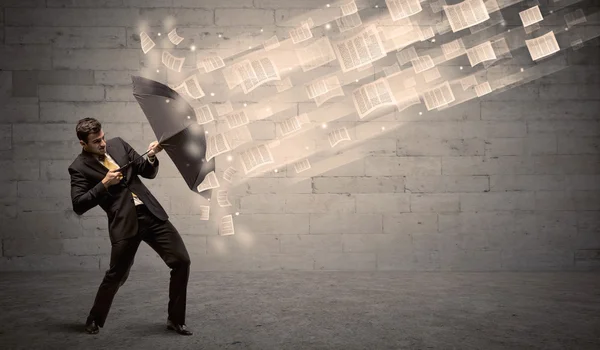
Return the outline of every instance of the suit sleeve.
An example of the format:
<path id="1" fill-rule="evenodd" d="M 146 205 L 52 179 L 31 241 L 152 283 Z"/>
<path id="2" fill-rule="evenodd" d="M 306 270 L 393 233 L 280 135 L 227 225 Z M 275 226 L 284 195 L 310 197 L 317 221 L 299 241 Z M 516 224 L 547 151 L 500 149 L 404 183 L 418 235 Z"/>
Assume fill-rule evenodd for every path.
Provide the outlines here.
<path id="1" fill-rule="evenodd" d="M 100 204 L 104 201 L 112 196 L 100 181 L 97 185 L 93 185 L 78 171 L 70 167 L 68 169 L 71 180 L 71 198 L 74 212 L 79 215 L 83 215 L 87 211 Z"/>
<path id="2" fill-rule="evenodd" d="M 129 159 L 131 161 L 135 159 L 137 160 L 132 164 L 132 168 L 135 169 L 136 173 L 144 178 L 150 179 L 154 179 L 158 172 L 159 161 L 157 157 L 153 164 L 143 157 L 140 156 L 127 142 L 120 138 L 123 143 Z"/>

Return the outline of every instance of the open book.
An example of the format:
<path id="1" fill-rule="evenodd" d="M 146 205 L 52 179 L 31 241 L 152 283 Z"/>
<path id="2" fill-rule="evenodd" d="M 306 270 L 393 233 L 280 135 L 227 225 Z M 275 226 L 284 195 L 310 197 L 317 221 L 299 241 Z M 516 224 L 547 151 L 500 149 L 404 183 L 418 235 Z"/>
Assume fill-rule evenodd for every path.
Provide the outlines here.
<path id="1" fill-rule="evenodd" d="M 309 98 L 312 99 L 325 94 L 330 91 L 341 86 L 338 77 L 335 75 L 333 75 L 328 77 L 315 80 L 305 85 L 305 89 Z"/>
<path id="2" fill-rule="evenodd" d="M 455 5 L 443 6 L 444 11 L 450 23 L 453 33 L 481 23 L 489 19 L 489 14 L 483 0 L 467 0 Z"/>
<path id="3" fill-rule="evenodd" d="M 375 61 L 386 56 L 386 51 L 383 46 L 379 33 L 374 25 L 370 25 L 354 36 L 346 40 L 334 43 L 334 49 L 344 73 L 362 66 L 370 64 Z"/>
<path id="4" fill-rule="evenodd" d="M 292 117 L 287 119 L 282 122 L 278 123 L 279 128 L 283 137 L 287 136 L 295 132 L 300 130 L 304 124 L 309 124 L 310 122 L 307 113 L 300 114 L 302 115 Z"/>
<path id="5" fill-rule="evenodd" d="M 280 80 L 279 72 L 270 58 L 266 57 L 260 59 L 250 60 L 244 60 L 233 65 L 232 68 L 233 73 L 237 75 L 237 78 L 240 82 L 244 93 L 247 94 L 259 86 L 269 81 Z"/>
<path id="6" fill-rule="evenodd" d="M 422 8 L 419 0 L 386 0 L 386 4 L 393 21 L 396 21 L 413 15 L 422 11 Z"/>
<path id="7" fill-rule="evenodd" d="M 424 98 L 427 110 L 431 110 L 437 108 L 447 105 L 455 100 L 455 99 L 448 81 L 447 81 L 423 93 L 423 98 Z"/>
<path id="8" fill-rule="evenodd" d="M 551 31 L 546 34 L 536 38 L 528 40 L 525 40 L 526 45 L 533 60 L 535 61 L 541 59 L 559 51 L 560 49 L 553 31 Z"/>
<path id="9" fill-rule="evenodd" d="M 289 35 L 292 39 L 293 44 L 297 44 L 307 40 L 313 37 L 309 23 L 310 22 L 304 21 L 306 22 L 302 22 L 300 26 L 294 29 L 289 31 Z"/>
<path id="10" fill-rule="evenodd" d="M 494 60 L 497 58 L 494 51 L 493 47 L 490 41 L 488 41 L 481 44 L 471 48 L 467 50 L 467 55 L 470 63 L 472 67 L 482 62 L 490 60 Z"/>
<path id="11" fill-rule="evenodd" d="M 361 119 L 374 110 L 385 105 L 394 105 L 396 102 L 386 78 L 381 78 L 373 82 L 366 84 L 353 91 L 352 95 L 354 104 Z"/>

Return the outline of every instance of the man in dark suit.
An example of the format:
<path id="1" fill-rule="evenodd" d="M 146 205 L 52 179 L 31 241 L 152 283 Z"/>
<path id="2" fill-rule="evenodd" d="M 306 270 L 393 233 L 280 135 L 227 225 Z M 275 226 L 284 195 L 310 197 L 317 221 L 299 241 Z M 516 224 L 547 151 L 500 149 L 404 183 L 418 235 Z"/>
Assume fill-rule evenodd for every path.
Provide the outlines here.
<path id="1" fill-rule="evenodd" d="M 172 225 L 166 212 L 140 179 L 138 175 L 148 179 L 154 179 L 158 173 L 159 161 L 155 154 L 162 150 L 156 140 L 149 145 L 148 160 L 141 157 L 129 144 L 119 137 L 106 140 L 99 121 L 93 118 L 84 118 L 79 121 L 76 127 L 76 132 L 83 150 L 68 168 L 71 180 L 71 194 L 73 209 L 78 215 L 82 215 L 90 209 L 98 205 L 107 213 L 111 250 L 110 268 L 106 272 L 100 285 L 92 308 L 87 319 L 85 329 L 87 333 L 95 334 L 99 332 L 99 327 L 103 327 L 115 294 L 127 279 L 140 243 L 143 239 L 160 256 L 171 269 L 170 279 L 167 328 L 183 335 L 191 335 L 185 324 L 186 294 L 190 268 L 190 259 L 185 245 L 176 228 Z M 115 170 L 133 160 L 135 161 L 121 172 Z"/>

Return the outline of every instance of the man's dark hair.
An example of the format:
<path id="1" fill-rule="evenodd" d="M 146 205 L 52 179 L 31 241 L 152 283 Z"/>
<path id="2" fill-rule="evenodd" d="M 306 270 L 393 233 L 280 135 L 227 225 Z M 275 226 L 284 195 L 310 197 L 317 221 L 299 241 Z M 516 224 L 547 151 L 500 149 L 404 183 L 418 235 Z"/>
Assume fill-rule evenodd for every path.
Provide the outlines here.
<path id="1" fill-rule="evenodd" d="M 93 118 L 84 118 L 78 121 L 78 123 L 76 127 L 76 131 L 78 139 L 83 141 L 87 143 L 88 141 L 88 135 L 96 133 L 99 133 L 102 127 L 100 122 Z"/>

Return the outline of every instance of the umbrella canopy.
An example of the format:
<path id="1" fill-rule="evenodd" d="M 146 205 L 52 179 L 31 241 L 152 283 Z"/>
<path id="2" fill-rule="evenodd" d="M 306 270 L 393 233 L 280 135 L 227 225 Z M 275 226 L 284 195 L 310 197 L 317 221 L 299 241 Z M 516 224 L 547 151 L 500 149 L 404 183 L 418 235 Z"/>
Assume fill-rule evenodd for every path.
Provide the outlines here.
<path id="1" fill-rule="evenodd" d="M 208 173 L 215 170 L 215 159 L 213 158 L 209 161 L 205 161 L 206 147 L 205 131 L 202 125 L 198 124 L 194 110 L 190 104 L 174 90 L 163 84 L 153 80 L 133 75 L 133 94 L 147 118 L 159 144 L 165 150 L 186 182 L 189 188 L 206 198 L 210 199 L 212 193 L 211 189 L 198 192 L 197 187 L 204 179 Z"/>

